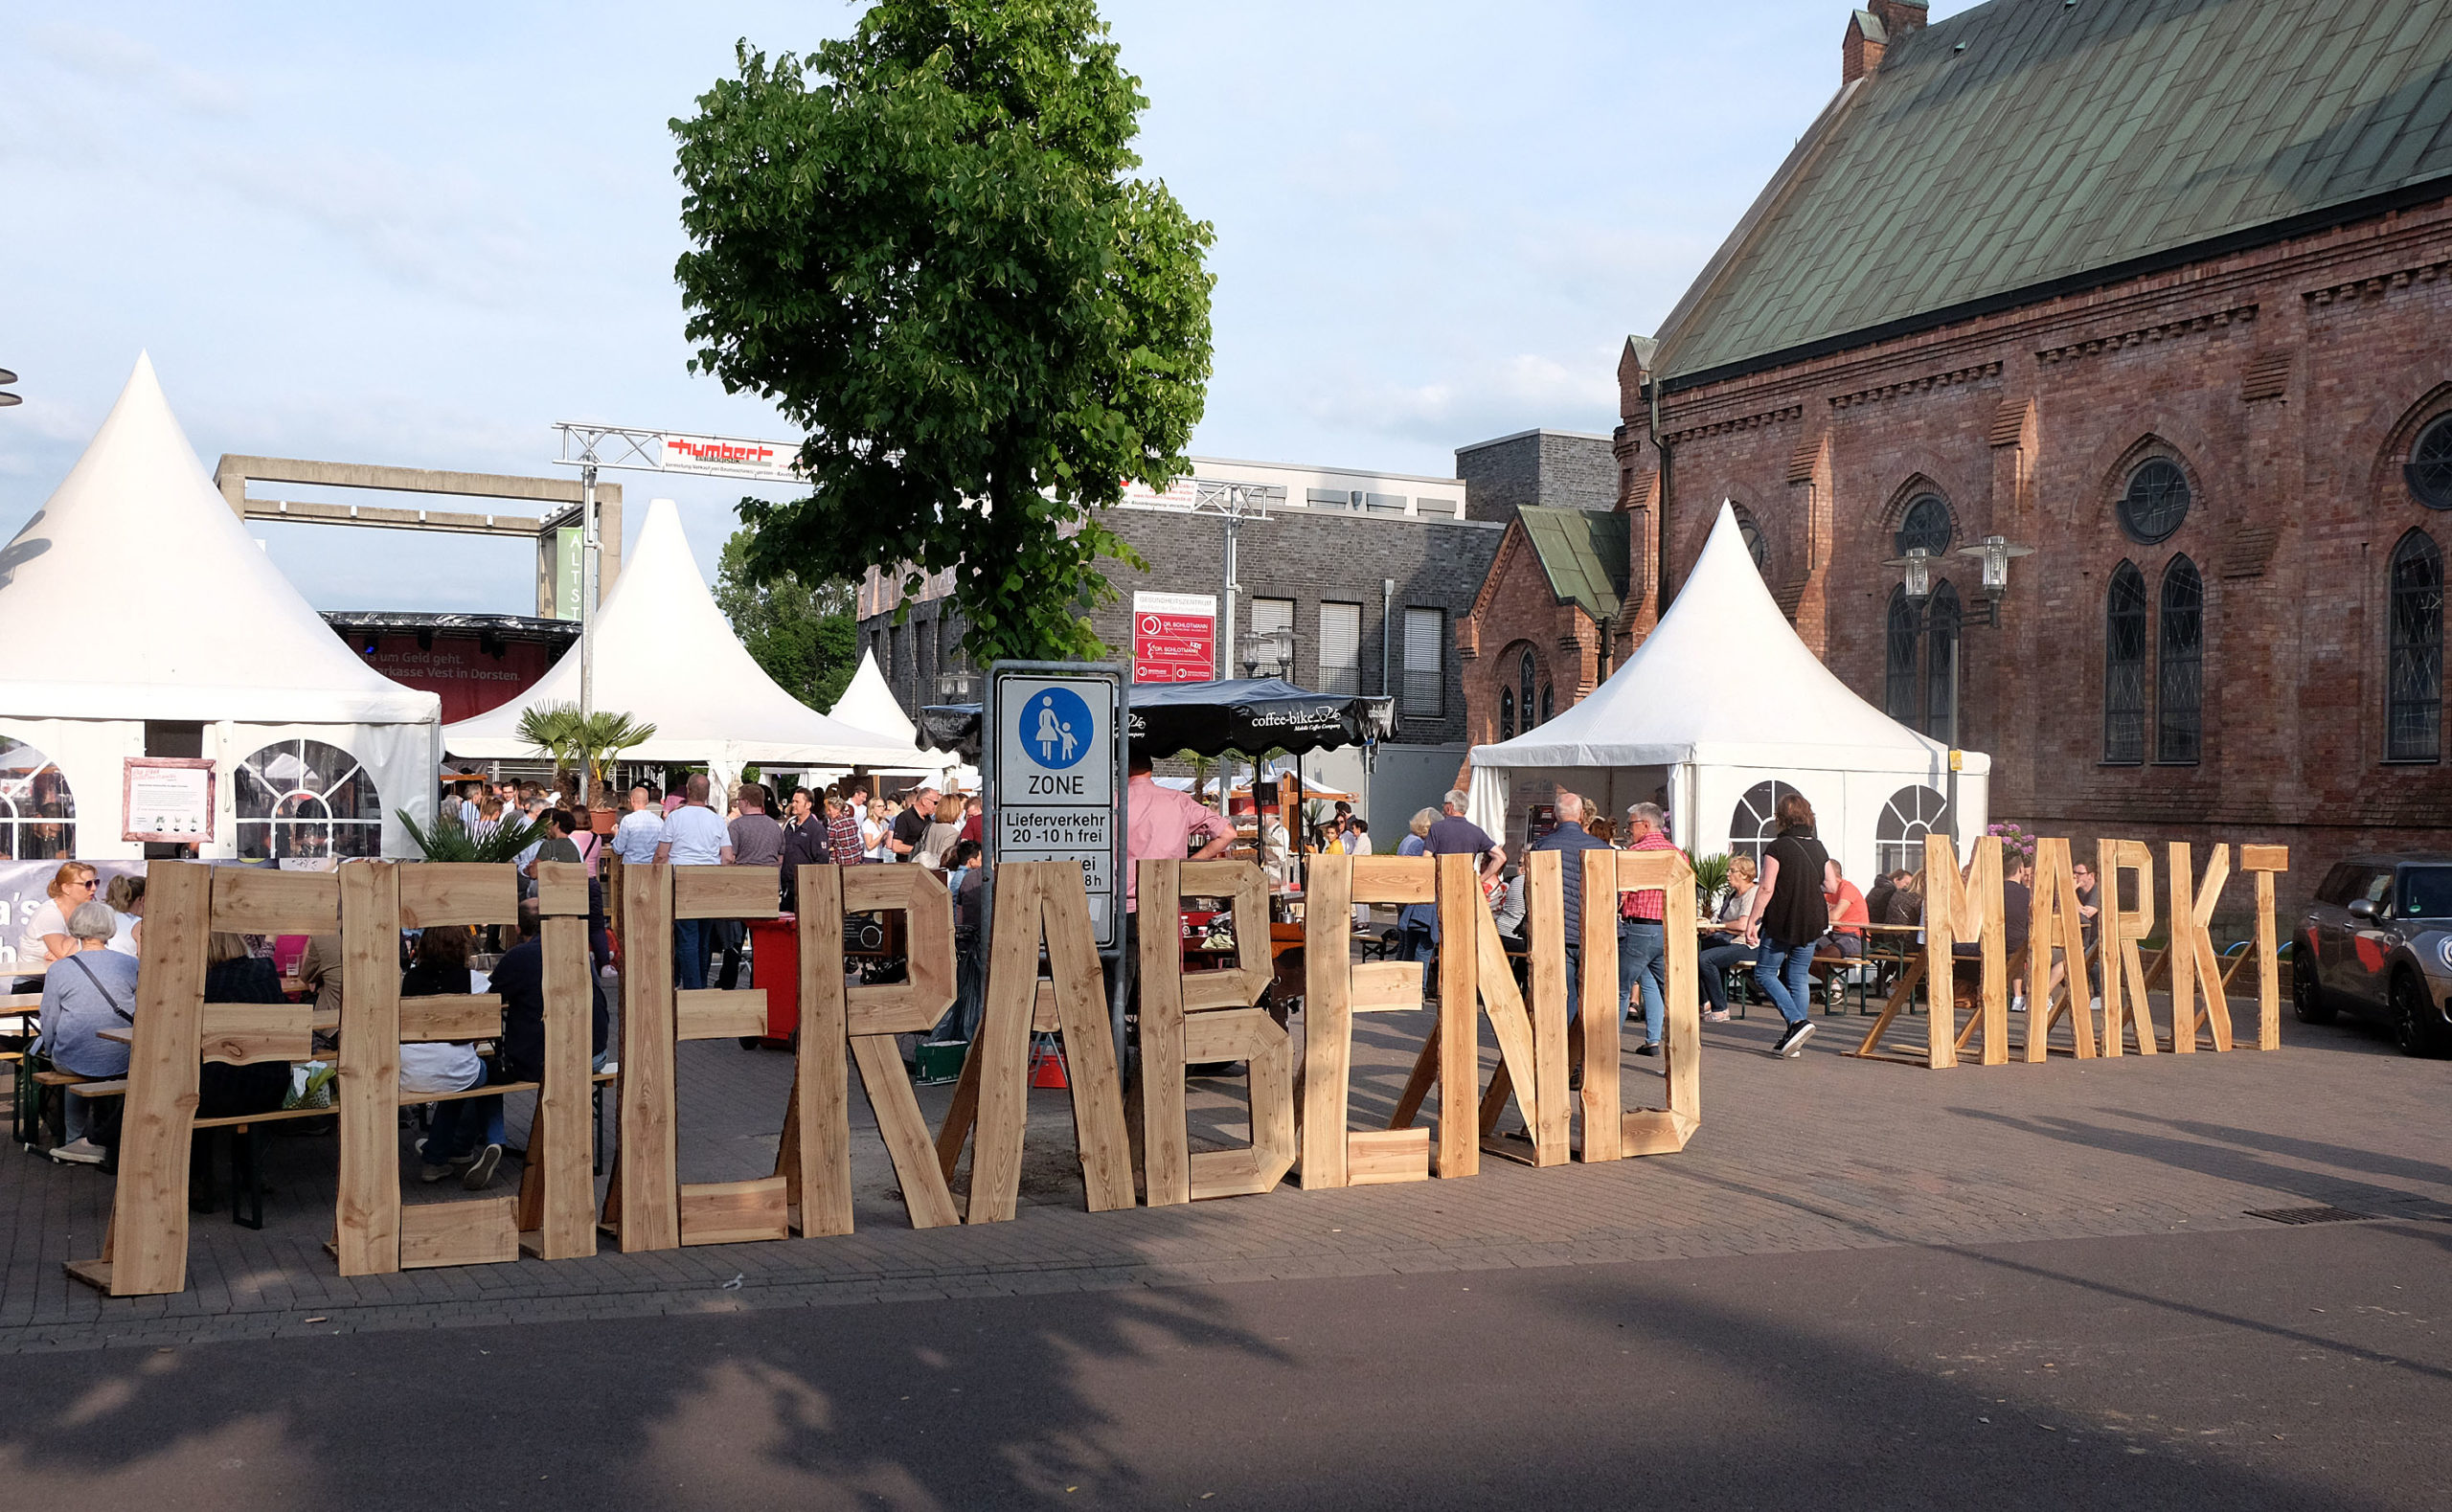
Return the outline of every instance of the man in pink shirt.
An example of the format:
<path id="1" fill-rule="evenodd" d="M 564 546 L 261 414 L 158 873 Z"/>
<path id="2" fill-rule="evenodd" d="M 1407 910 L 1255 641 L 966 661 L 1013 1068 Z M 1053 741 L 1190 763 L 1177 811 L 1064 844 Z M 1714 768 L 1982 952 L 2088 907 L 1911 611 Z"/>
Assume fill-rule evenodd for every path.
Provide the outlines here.
<path id="1" fill-rule="evenodd" d="M 1157 783 L 1152 776 L 1152 762 L 1137 751 L 1130 756 L 1126 845 L 1127 914 L 1137 912 L 1137 863 L 1143 860 L 1212 859 L 1226 852 L 1236 833 L 1227 820 L 1184 792 Z M 1198 852 L 1189 852 L 1190 839 L 1197 833 L 1213 837 Z"/>

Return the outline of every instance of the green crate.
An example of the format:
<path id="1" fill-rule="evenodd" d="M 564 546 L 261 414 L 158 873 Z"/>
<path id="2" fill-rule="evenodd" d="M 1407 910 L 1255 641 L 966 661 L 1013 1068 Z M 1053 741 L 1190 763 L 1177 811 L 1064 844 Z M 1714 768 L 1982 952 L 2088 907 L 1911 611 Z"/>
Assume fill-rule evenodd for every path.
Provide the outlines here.
<path id="1" fill-rule="evenodd" d="M 958 1080 L 969 1047 L 966 1041 L 929 1041 L 918 1046 L 918 1080 L 920 1085 L 942 1085 Z"/>

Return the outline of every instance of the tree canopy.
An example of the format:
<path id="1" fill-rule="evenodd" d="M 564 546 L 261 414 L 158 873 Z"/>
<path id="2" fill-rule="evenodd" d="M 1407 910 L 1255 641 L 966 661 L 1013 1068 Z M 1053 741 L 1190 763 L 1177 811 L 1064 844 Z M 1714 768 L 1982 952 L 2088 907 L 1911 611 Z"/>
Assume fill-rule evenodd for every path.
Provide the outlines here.
<path id="1" fill-rule="evenodd" d="M 761 581 L 750 575 L 747 559 L 753 533 L 745 529 L 730 536 L 720 553 L 715 594 L 716 603 L 760 666 L 794 698 L 822 712 L 838 701 L 857 667 L 858 652 L 853 586 L 841 578 L 808 582 L 788 568 Z"/>
<path id="2" fill-rule="evenodd" d="M 1163 185 L 1131 177 L 1142 98 L 1090 0 L 880 0 L 847 39 L 772 57 L 740 44 L 737 73 L 699 98 L 695 117 L 673 121 L 690 250 L 676 263 L 698 370 L 766 398 L 808 433 L 798 459 L 813 491 L 794 501 L 743 500 L 743 574 L 759 581 L 855 576 L 873 562 L 926 573 L 951 569 L 974 660 L 1098 654 L 1086 609 L 1111 597 L 1100 560 L 1138 558 L 1098 517 L 1133 479 L 1160 488 L 1190 470 L 1184 454 L 1211 368 L 1209 225 L 1192 220 Z"/>

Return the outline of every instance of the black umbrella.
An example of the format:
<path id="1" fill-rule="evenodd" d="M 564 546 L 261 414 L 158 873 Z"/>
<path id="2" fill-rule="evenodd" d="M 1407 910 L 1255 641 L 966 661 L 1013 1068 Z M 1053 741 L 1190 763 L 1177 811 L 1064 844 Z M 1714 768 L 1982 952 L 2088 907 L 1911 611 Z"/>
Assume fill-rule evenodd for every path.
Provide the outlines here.
<path id="1" fill-rule="evenodd" d="M 1278 677 L 1169 684 L 1132 684 L 1127 688 L 1129 733 L 1133 746 L 1155 758 L 1186 751 L 1211 757 L 1232 750 L 1251 756 L 1278 749 L 1297 756 L 1315 750 L 1354 745 L 1388 736 L 1396 726 L 1393 698 L 1312 692 Z M 926 705 L 920 711 L 919 726 L 925 743 L 976 761 L 981 750 L 981 704 Z"/>

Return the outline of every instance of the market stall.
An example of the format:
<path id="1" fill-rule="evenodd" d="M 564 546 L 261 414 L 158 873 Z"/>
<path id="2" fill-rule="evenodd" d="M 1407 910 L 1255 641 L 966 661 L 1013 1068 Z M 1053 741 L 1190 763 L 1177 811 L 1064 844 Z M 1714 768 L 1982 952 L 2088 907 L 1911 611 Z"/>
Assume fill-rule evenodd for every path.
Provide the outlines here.
<path id="1" fill-rule="evenodd" d="M 839 775 L 854 768 L 910 769 L 918 753 L 908 736 L 854 727 L 807 708 L 780 687 L 751 656 L 718 609 L 691 552 L 672 500 L 653 500 L 620 577 L 598 609 L 591 633 L 595 643 L 594 708 L 621 711 L 657 728 L 653 737 L 620 754 L 623 761 L 706 765 L 719 791 L 750 764 Z M 456 758 L 483 760 L 534 756 L 535 749 L 517 733 L 527 708 L 578 703 L 581 652 L 575 646 L 534 686 L 513 702 L 443 729 L 443 747 Z"/>
<path id="2" fill-rule="evenodd" d="M 1566 711 L 1511 740 L 1472 750 L 1471 817 L 1492 834 L 1520 846 L 1534 811 L 1562 785 L 1596 800 L 1613 816 L 1638 801 L 1663 801 L 1678 843 L 1693 854 L 1758 850 L 1776 831 L 1773 809 L 1783 791 L 1800 792 L 1815 808 L 1821 838 L 1850 877 L 1866 880 L 1878 868 L 1921 868 L 1923 836 L 1937 829 L 1965 838 L 1982 833 L 1987 817 L 1989 756 L 1920 735 L 1856 696 L 1796 635 L 1754 565 L 1732 510 L 1724 506 L 1692 572 L 1648 637 L 1601 687 Z"/>
<path id="3" fill-rule="evenodd" d="M 0 851 L 12 860 L 140 858 L 147 839 L 193 846 L 200 857 L 295 860 L 417 854 L 396 814 L 431 817 L 440 700 L 389 680 L 352 653 L 266 556 L 210 480 L 170 408 L 148 358 L 143 357 L 76 466 L 0 554 L 0 643 L 9 645 L 8 676 L 0 680 Z"/>

